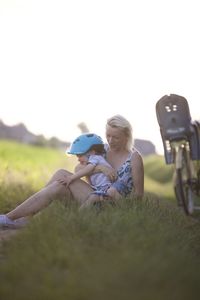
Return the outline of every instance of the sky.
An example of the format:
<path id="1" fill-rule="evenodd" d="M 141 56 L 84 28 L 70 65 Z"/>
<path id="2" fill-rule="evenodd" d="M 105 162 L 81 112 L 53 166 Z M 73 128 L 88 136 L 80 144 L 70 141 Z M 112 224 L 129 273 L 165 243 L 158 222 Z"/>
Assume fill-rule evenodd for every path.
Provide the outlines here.
<path id="1" fill-rule="evenodd" d="M 199 107 L 200 91 L 199 81 L 200 75 L 200 45 L 199 41 L 200 31 L 200 10 L 197 0 L 85 0 L 0 0 L 0 119 L 9 126 L 23 122 L 30 131 L 36 134 L 43 134 L 47 137 L 55 136 L 65 141 L 72 141 L 80 132 L 77 126 L 80 122 L 85 122 L 90 130 L 100 135 L 105 141 L 105 126 L 107 118 L 119 113 L 129 120 L 133 127 L 133 134 L 135 138 L 150 140 L 154 143 L 158 152 L 163 153 L 161 139 L 155 111 L 156 102 L 164 95 L 174 93 L 185 97 L 188 101 L 192 119 L 200 119 L 200 111 Z"/>

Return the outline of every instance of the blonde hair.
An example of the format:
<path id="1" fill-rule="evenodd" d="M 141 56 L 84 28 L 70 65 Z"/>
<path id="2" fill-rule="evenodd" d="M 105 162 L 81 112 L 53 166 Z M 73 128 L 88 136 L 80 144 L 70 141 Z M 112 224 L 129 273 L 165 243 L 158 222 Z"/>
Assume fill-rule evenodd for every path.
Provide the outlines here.
<path id="1" fill-rule="evenodd" d="M 132 131 L 132 127 L 129 121 L 119 114 L 112 117 L 107 120 L 107 124 L 105 125 L 109 125 L 111 127 L 117 128 L 121 129 L 127 138 L 128 138 L 126 147 L 129 152 L 133 147 L 133 140 Z"/>

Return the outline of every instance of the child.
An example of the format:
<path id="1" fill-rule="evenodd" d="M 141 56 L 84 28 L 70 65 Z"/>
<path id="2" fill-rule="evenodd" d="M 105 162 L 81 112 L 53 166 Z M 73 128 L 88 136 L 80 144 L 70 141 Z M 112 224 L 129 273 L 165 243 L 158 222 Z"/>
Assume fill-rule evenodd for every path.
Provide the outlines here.
<path id="1" fill-rule="evenodd" d="M 110 164 L 106 161 L 103 155 L 105 151 L 103 142 L 101 138 L 95 134 L 83 134 L 75 139 L 73 143 L 69 152 L 66 153 L 72 154 L 77 156 L 81 167 L 72 175 L 65 180 L 68 187 L 74 180 L 79 179 L 84 176 L 87 176 L 89 182 L 94 190 L 89 196 L 85 202 L 80 208 L 87 207 L 87 206 L 106 197 L 116 200 L 120 199 L 122 194 L 125 187 L 123 183 L 118 181 L 112 183 L 110 179 L 103 173 L 95 173 L 95 167 L 98 165 L 105 166 L 111 168 Z"/>

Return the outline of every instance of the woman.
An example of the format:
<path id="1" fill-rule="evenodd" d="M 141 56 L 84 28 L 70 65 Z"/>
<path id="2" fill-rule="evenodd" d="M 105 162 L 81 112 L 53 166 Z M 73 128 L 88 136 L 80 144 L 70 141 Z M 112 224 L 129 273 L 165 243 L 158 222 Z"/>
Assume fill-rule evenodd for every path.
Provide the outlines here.
<path id="1" fill-rule="evenodd" d="M 127 185 L 127 195 L 133 195 L 137 197 L 142 197 L 144 190 L 144 174 L 143 161 L 141 156 L 136 149 L 132 148 L 132 129 L 130 123 L 125 118 L 120 115 L 116 115 L 107 120 L 106 129 L 106 137 L 108 144 L 105 146 L 106 150 L 106 159 L 113 169 L 109 169 L 102 166 L 97 166 L 95 172 L 104 172 L 113 182 L 116 178 L 116 173 Z M 81 206 L 85 202 L 91 192 L 93 191 L 91 185 L 80 179 L 75 180 L 68 187 L 66 184 L 67 178 L 72 174 L 66 170 L 62 169 L 56 172 L 44 188 L 26 200 L 14 209 L 5 215 L 0 215 L 0 226 L 11 227 L 17 227 L 24 223 L 24 218 L 35 214 L 50 204 L 53 200 L 65 197 L 69 197 L 77 201 Z M 77 165 L 76 170 L 80 169 L 81 165 Z"/>

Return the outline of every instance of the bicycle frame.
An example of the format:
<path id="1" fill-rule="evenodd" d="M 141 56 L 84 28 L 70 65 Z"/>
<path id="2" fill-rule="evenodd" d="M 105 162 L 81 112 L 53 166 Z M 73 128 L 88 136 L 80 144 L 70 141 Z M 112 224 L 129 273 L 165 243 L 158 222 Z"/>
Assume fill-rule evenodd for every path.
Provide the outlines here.
<path id="1" fill-rule="evenodd" d="M 166 164 L 174 164 L 174 174 L 173 179 L 175 195 L 179 206 L 182 206 L 186 214 L 189 215 L 193 214 L 196 210 L 200 210 L 200 121 L 192 121 L 188 103 L 184 97 L 174 94 L 162 96 L 156 104 L 156 113 L 158 122 L 160 127 L 160 131 L 164 148 L 164 155 Z"/>
<path id="2" fill-rule="evenodd" d="M 178 203 L 178 205 L 183 206 L 184 211 L 187 215 L 191 215 L 196 210 L 200 210 L 200 206 L 195 204 L 195 198 L 198 197 L 200 189 L 198 179 L 198 172 L 199 170 L 195 168 L 194 161 L 191 160 L 189 142 L 186 140 L 182 140 L 178 141 L 172 141 L 170 144 L 173 152 L 174 158 L 174 189 L 175 193 Z"/>

